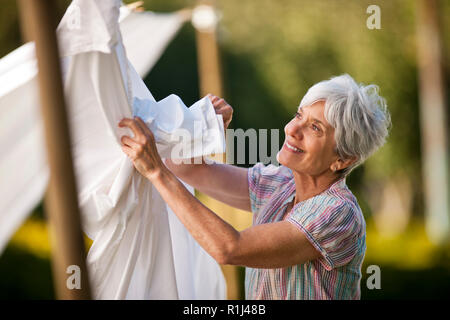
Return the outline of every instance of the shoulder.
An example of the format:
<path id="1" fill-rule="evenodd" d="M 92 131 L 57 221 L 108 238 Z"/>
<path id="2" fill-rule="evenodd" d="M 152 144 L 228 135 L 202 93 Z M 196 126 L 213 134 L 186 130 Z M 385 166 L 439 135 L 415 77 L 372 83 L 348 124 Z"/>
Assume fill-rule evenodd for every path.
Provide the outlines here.
<path id="1" fill-rule="evenodd" d="M 365 246 L 365 222 L 360 208 L 349 198 L 340 196 L 327 192 L 317 196 L 294 209 L 288 220 L 304 233 L 313 245 L 323 256 L 320 260 L 328 271 L 335 267 L 342 266 L 350 262 L 354 257 L 363 255 Z"/>
<path id="2" fill-rule="evenodd" d="M 365 221 L 361 210 L 355 198 L 351 192 L 346 186 L 344 181 L 334 185 L 325 192 L 313 198 L 294 208 L 293 212 L 291 217 L 305 228 L 313 230 L 326 229 L 334 229 L 339 230 L 344 229 L 348 232 L 352 233 L 356 236 L 361 236 L 365 231 Z"/>
<path id="3" fill-rule="evenodd" d="M 327 190 L 326 195 L 328 197 L 336 199 L 335 208 L 333 211 L 338 214 L 349 219 L 354 223 L 358 230 L 365 231 L 365 222 L 363 214 L 361 209 L 356 198 L 347 185 L 344 178 L 339 181 L 333 185 Z"/>

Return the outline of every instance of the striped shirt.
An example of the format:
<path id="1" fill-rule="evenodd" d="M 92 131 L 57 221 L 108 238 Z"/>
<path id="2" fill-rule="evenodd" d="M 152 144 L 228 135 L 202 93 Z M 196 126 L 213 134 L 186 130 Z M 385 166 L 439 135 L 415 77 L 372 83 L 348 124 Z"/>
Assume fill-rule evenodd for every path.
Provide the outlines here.
<path id="1" fill-rule="evenodd" d="M 292 171 L 286 167 L 270 165 L 266 166 L 259 163 L 248 170 L 249 191 L 253 216 L 253 225 L 275 222 L 285 220 L 293 224 L 299 231 L 303 232 L 311 243 L 321 254 L 321 258 L 301 264 L 283 268 L 266 269 L 258 268 L 246 268 L 245 285 L 246 299 L 360 299 L 361 266 L 363 261 L 366 247 L 365 240 L 365 221 L 356 199 L 346 185 L 344 178 L 336 182 L 323 192 L 317 195 L 296 204 L 289 213 L 285 214 L 286 208 L 295 196 L 296 189 Z"/>

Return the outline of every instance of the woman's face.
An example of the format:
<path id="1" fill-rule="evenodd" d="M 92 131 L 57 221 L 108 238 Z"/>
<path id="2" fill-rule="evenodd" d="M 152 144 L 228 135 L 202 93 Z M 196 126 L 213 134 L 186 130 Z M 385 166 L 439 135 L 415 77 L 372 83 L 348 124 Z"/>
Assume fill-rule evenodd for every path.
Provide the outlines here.
<path id="1" fill-rule="evenodd" d="M 299 173 L 306 174 L 312 176 L 319 176 L 328 172 L 328 174 L 331 166 L 338 158 L 335 149 L 334 129 L 325 119 L 324 113 L 325 101 L 319 101 L 309 106 L 299 108 L 295 116 L 285 127 L 285 141 L 277 156 L 279 163 Z"/>

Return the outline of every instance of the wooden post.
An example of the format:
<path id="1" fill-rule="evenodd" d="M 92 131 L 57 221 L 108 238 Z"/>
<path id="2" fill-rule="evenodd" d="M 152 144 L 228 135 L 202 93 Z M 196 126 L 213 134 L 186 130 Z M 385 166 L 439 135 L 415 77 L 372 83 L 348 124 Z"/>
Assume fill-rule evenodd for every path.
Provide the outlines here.
<path id="1" fill-rule="evenodd" d="M 426 228 L 430 239 L 437 244 L 448 240 L 450 227 L 450 209 L 448 146 L 448 137 L 444 79 L 442 64 L 442 44 L 439 23 L 439 2 L 435 0 L 420 0 L 417 8 L 418 24 L 418 55 L 420 98 L 420 113 L 422 144 L 422 159 L 426 214 Z"/>
<path id="2" fill-rule="evenodd" d="M 200 86 L 200 94 L 202 97 L 209 93 L 222 97 L 224 95 L 221 74 L 220 58 L 216 35 L 218 19 L 213 0 L 199 0 L 192 13 L 192 22 L 196 30 L 197 57 Z M 239 228 L 239 223 L 236 219 L 237 210 L 223 204 L 203 194 L 198 194 L 198 196 L 206 206 L 218 214 L 236 228 Z M 221 267 L 227 282 L 227 299 L 239 299 L 243 297 L 243 293 L 240 287 L 239 276 L 239 269 L 237 266 L 223 265 Z M 226 158 L 225 154 L 212 156 L 215 161 L 224 162 Z"/>
<path id="3" fill-rule="evenodd" d="M 38 76 L 40 91 L 40 102 L 45 131 L 47 155 L 50 171 L 50 179 L 48 188 L 45 198 L 45 208 L 49 220 L 52 249 L 52 264 L 56 295 L 58 299 L 90 299 L 90 290 L 87 270 L 85 263 L 85 249 L 82 235 L 75 180 L 73 169 L 70 145 L 70 140 L 61 75 L 60 63 L 56 36 L 55 3 L 50 0 L 19 0 L 21 19 L 22 32 L 27 33 L 26 39 L 34 39 L 39 72 Z M 72 284 L 76 288 L 69 289 L 68 284 Z M 81 288 L 77 288 L 79 283 Z"/>
<path id="4" fill-rule="evenodd" d="M 216 28 L 218 20 L 213 4 L 213 1 L 199 1 L 197 6 L 194 10 L 192 19 L 196 30 L 197 58 L 199 71 L 200 85 L 200 93 L 202 97 L 209 93 L 222 97 L 223 95 L 223 91 L 219 53 L 216 38 Z"/>

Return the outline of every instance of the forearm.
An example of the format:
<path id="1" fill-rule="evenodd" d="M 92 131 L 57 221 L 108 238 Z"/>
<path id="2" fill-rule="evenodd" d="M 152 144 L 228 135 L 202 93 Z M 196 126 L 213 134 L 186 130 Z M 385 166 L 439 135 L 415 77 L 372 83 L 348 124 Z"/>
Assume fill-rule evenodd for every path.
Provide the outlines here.
<path id="1" fill-rule="evenodd" d="M 204 170 L 204 166 L 208 164 L 203 162 L 203 159 L 195 158 L 178 160 L 164 159 L 165 165 L 178 177 L 184 181 L 189 182 L 186 180 L 192 180 L 189 178 L 193 176 L 197 176 Z"/>
<path id="2" fill-rule="evenodd" d="M 186 164 L 175 164 L 172 160 L 166 159 L 166 166 L 178 177 L 185 182 L 201 192 L 217 200 L 239 209 L 250 211 L 250 202 L 248 190 L 247 169 L 220 163 L 216 163 Z"/>
<path id="3" fill-rule="evenodd" d="M 166 169 L 161 169 L 160 173 L 152 177 L 151 181 L 157 189 L 164 200 L 169 206 L 194 238 L 213 258 L 221 264 L 226 264 L 230 256 L 235 249 L 239 240 L 240 234 L 239 232 L 196 199 L 172 173 Z"/>

